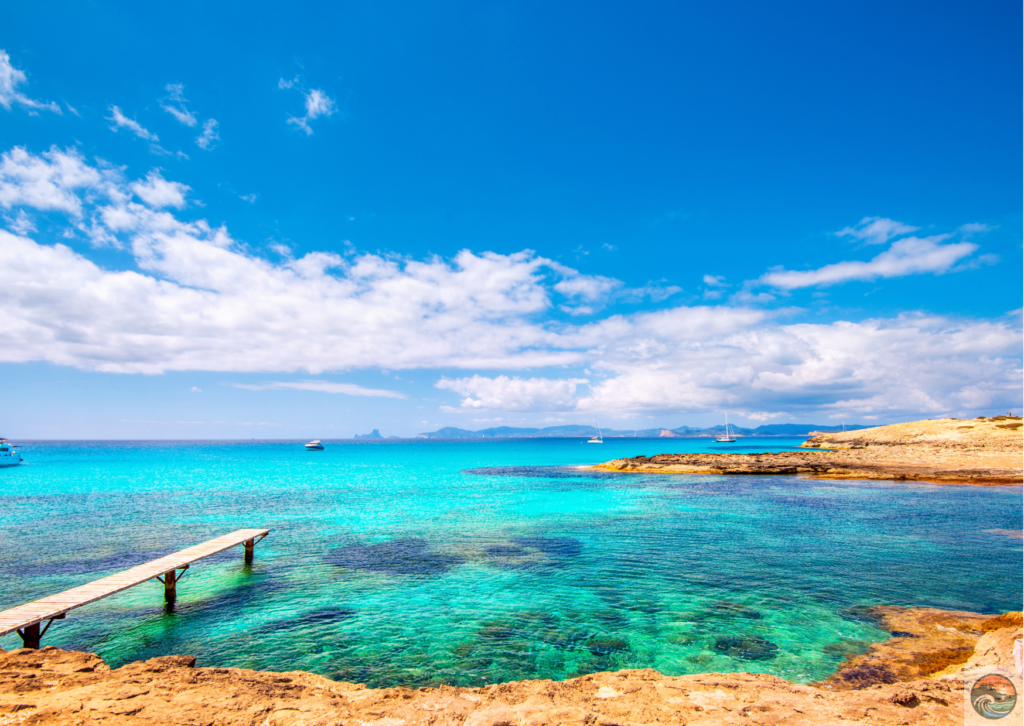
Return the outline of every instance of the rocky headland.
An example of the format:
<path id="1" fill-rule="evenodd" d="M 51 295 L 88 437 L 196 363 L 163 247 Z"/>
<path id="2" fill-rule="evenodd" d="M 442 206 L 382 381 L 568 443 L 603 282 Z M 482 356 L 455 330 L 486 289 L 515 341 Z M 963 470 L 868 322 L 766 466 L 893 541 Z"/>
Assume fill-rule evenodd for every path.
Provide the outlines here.
<path id="1" fill-rule="evenodd" d="M 690 726 L 741 724 L 804 726 L 827 724 L 958 724 L 963 722 L 963 686 L 978 668 L 996 665 L 1019 673 L 1020 663 L 1013 654 L 1021 639 L 1021 613 L 992 616 L 929 609 L 884 607 L 865 611 L 893 634 L 892 638 L 848 659 L 835 675 L 824 682 L 804 685 L 763 674 L 721 673 L 668 677 L 650 669 L 597 673 L 562 682 L 544 680 L 512 682 L 476 688 L 449 687 L 372 689 L 303 672 L 261 672 L 241 669 L 196 667 L 194 656 L 166 656 L 111 669 L 96 655 L 50 648 L 0 652 L 0 726 L 46 724 L 69 726 L 100 723 L 144 726 L 162 724 L 272 726 L 408 726 L 454 724 L 464 726 L 684 724 Z"/>
<path id="2" fill-rule="evenodd" d="M 664 454 L 613 460 L 594 467 L 610 471 L 644 473 L 725 474 L 792 474 L 831 479 L 911 480 L 955 484 L 998 485 L 1020 485 L 1024 479 L 1024 424 L 1020 417 L 996 416 L 991 418 L 926 420 L 847 432 L 823 434 L 812 437 L 802 445 L 808 451 L 743 454 Z"/>

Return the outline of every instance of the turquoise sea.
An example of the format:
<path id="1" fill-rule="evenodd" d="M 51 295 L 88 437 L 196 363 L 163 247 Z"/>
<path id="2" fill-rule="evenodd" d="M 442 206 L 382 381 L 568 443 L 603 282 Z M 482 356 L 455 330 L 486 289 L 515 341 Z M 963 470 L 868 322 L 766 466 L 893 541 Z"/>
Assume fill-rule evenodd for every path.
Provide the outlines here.
<path id="1" fill-rule="evenodd" d="M 826 677 L 848 653 L 887 637 L 863 613 L 874 604 L 931 606 L 993 613 L 1021 609 L 1022 542 L 1004 531 L 1022 529 L 1021 489 L 806 480 L 793 477 L 647 476 L 604 473 L 577 468 L 616 457 L 684 451 L 763 451 L 795 448 L 801 439 L 769 439 L 723 446 L 708 440 L 609 439 L 599 447 L 574 439 L 481 442 L 328 442 L 324 452 L 306 452 L 299 442 L 37 442 L 21 445 L 26 464 L 0 471 L 0 610 L 51 594 L 239 528 L 270 527 L 273 534 L 257 546 L 255 564 L 244 566 L 240 547 L 195 564 L 180 581 L 174 610 L 164 608 L 162 585 L 153 581 L 75 611 L 45 634 L 44 644 L 97 652 L 113 666 L 163 654 L 195 654 L 201 665 L 308 671 L 375 686 L 470 685 L 526 678 L 564 678 L 593 671 L 652 667 L 666 674 L 745 670 L 806 682 Z M 0 638 L 3 648 L 20 647 L 16 634 Z"/>

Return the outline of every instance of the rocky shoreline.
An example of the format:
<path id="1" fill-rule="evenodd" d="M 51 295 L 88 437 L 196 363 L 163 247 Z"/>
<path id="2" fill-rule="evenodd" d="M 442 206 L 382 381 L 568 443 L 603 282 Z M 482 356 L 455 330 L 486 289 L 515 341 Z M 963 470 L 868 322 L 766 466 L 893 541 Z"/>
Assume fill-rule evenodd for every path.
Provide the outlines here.
<path id="1" fill-rule="evenodd" d="M 948 484 L 998 485 L 1020 485 L 1024 480 L 1024 439 L 1020 417 L 997 416 L 993 418 L 928 420 L 817 436 L 802 444 L 809 451 L 747 454 L 664 454 L 613 460 L 593 468 L 628 473 L 734 474 L 743 475 L 789 474 L 828 479 L 848 479 L 926 481 Z"/>
<path id="2" fill-rule="evenodd" d="M 94 654 L 49 648 L 0 652 L 0 726 L 46 724 L 188 724 L 194 726 L 340 726 L 347 723 L 371 726 L 416 726 L 436 723 L 480 726 L 568 724 L 591 725 L 673 724 L 693 726 L 740 724 L 807 726 L 825 724 L 962 724 L 964 681 L 976 668 L 995 665 L 1020 672 L 1013 651 L 1021 636 L 1021 613 L 993 616 L 919 608 L 883 607 L 865 612 L 894 634 L 889 641 L 871 646 L 866 653 L 850 656 L 836 674 L 822 683 L 805 685 L 762 674 L 736 673 L 667 677 L 651 669 L 592 674 L 562 682 L 542 680 L 505 683 L 476 688 L 449 687 L 372 689 L 299 671 L 279 673 L 226 668 L 201 668 L 191 656 L 168 656 L 129 664 L 112 671 Z"/>

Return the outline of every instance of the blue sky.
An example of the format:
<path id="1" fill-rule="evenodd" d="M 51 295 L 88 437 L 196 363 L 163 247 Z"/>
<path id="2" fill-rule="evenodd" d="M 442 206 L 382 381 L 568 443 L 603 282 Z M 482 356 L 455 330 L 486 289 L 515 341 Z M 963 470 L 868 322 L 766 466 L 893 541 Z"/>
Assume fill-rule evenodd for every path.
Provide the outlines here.
<path id="1" fill-rule="evenodd" d="M 174 12 L 124 3 L 20 3 L 0 9 L 0 294 L 1 435 L 23 438 L 342 437 L 372 429 L 403 436 L 440 427 L 585 423 L 621 428 L 717 424 L 725 410 L 741 425 L 792 421 L 881 423 L 915 418 L 988 414 L 1021 408 L 1021 9 L 1011 3 L 706 4 L 468 3 L 176 4 Z"/>

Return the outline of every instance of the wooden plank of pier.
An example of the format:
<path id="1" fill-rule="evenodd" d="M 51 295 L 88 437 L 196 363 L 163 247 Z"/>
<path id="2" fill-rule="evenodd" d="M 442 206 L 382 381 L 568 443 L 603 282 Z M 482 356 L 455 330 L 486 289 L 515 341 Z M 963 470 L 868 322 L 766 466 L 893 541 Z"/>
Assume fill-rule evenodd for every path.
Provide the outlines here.
<path id="1" fill-rule="evenodd" d="M 241 544 L 245 544 L 245 562 L 251 562 L 253 545 L 269 534 L 269 529 L 242 529 L 89 583 L 33 602 L 0 612 L 0 636 L 18 630 L 27 646 L 32 648 L 25 636 L 29 634 L 34 636 L 35 647 L 38 647 L 39 623 L 46 620 L 62 619 L 67 612 L 109 596 L 154 578 L 160 579 L 165 585 L 165 594 L 168 600 L 173 600 L 176 580 L 181 576 L 176 574 L 177 570 L 186 570 L 191 563 Z"/>

